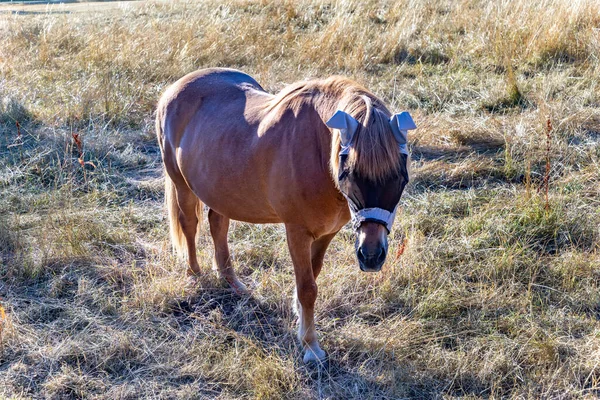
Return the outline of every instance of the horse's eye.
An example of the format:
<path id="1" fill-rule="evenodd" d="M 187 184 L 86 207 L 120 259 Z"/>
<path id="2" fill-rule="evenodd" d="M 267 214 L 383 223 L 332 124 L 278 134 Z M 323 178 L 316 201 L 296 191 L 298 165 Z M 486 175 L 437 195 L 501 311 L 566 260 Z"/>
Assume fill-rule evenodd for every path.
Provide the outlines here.
<path id="1" fill-rule="evenodd" d="M 339 176 L 338 179 L 340 181 L 345 180 L 343 179 L 347 178 L 348 174 L 349 174 L 348 170 L 343 170 Z"/>

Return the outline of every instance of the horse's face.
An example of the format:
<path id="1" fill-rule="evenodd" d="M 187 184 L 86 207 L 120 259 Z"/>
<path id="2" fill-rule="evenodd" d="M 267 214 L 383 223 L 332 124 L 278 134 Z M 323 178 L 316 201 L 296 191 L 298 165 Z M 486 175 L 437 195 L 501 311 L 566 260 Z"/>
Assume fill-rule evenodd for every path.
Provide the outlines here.
<path id="1" fill-rule="evenodd" d="M 400 166 L 398 173 L 391 176 L 381 182 L 375 182 L 350 171 L 345 171 L 340 177 L 340 189 L 347 199 L 352 213 L 356 239 L 355 248 L 358 261 L 361 270 L 367 272 L 376 272 L 380 270 L 385 261 L 388 249 L 388 242 L 387 237 L 389 233 L 401 195 L 408 181 L 406 168 Z M 406 157 L 402 156 L 402 161 L 406 166 Z"/>
<path id="2" fill-rule="evenodd" d="M 375 272 L 380 270 L 386 258 L 388 247 L 387 236 L 390 232 L 401 195 L 408 181 L 408 166 L 407 131 L 417 127 L 408 112 L 396 114 L 388 118 L 386 114 L 373 108 L 371 113 L 373 120 L 360 124 L 353 116 L 339 109 L 326 123 L 328 127 L 339 130 L 340 148 L 338 155 L 338 177 L 339 189 L 348 201 L 352 217 L 353 226 L 357 236 L 355 248 L 361 270 Z M 352 153 L 352 148 L 359 148 L 367 153 L 371 152 L 371 160 L 375 159 L 372 154 L 374 149 L 379 148 L 381 158 L 375 164 L 367 162 L 368 168 L 354 168 L 348 160 L 350 155 L 360 153 Z M 367 96 L 361 96 L 368 110 L 372 101 Z M 385 171 L 376 171 L 380 165 L 385 165 Z M 355 141 L 357 129 L 361 132 Z M 385 160 L 393 162 L 386 164 Z"/>

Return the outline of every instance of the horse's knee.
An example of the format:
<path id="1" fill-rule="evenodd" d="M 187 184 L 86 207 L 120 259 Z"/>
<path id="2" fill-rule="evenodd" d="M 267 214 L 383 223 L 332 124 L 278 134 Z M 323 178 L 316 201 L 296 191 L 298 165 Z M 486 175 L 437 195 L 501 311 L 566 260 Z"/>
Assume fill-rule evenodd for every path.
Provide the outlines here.
<path id="1" fill-rule="evenodd" d="M 313 306 L 317 296 L 318 290 L 316 283 L 313 281 L 309 281 L 305 282 L 300 282 L 297 286 L 297 296 L 298 300 L 303 307 L 311 307 Z"/>

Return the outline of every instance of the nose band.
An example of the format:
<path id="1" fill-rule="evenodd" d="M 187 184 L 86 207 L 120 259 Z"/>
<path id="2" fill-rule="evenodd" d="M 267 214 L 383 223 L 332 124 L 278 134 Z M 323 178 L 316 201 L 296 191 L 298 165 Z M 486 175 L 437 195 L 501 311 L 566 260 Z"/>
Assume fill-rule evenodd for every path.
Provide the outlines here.
<path id="1" fill-rule="evenodd" d="M 391 230 L 395 217 L 398 205 L 396 206 L 392 212 L 386 210 L 381 208 L 366 208 L 354 211 L 352 207 L 350 208 L 352 220 L 353 227 L 355 231 L 358 229 L 363 222 L 374 222 L 379 223 L 385 226 L 389 234 Z"/>

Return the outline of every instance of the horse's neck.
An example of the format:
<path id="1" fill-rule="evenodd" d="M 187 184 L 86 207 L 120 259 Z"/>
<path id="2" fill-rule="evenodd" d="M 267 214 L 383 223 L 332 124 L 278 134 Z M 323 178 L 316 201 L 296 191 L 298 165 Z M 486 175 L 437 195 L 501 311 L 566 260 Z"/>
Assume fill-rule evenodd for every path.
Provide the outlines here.
<path id="1" fill-rule="evenodd" d="M 339 173 L 339 154 L 340 150 L 339 141 L 337 138 L 338 133 L 332 129 L 327 128 L 325 125 L 325 121 L 329 120 L 338 108 L 339 106 L 339 99 L 323 95 L 314 102 L 315 110 L 323 123 L 323 128 L 319 134 L 323 135 L 322 141 L 328 144 L 322 150 L 323 152 L 322 157 L 328 160 L 329 170 L 336 185 L 337 185 Z"/>

